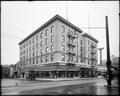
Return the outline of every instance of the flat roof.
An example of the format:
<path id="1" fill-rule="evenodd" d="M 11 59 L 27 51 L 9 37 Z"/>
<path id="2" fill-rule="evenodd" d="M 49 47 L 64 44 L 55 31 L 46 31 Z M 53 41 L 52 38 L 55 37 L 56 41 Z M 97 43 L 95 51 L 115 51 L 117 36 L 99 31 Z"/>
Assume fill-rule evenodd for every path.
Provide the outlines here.
<path id="1" fill-rule="evenodd" d="M 36 34 L 41 30 L 47 26 L 54 21 L 57 20 L 61 21 L 66 24 L 75 29 L 79 32 L 82 33 L 83 31 L 79 28 L 74 25 L 62 17 L 58 15 L 55 15 L 55 16 L 45 23 L 40 27 L 32 33 L 29 35 L 24 39 L 20 42 L 19 41 L 19 45 L 26 41 L 27 40 L 31 37 Z"/>
<path id="2" fill-rule="evenodd" d="M 86 33 L 83 33 L 82 35 L 83 37 L 87 37 L 98 43 L 98 42 L 99 41 L 90 35 Z"/>

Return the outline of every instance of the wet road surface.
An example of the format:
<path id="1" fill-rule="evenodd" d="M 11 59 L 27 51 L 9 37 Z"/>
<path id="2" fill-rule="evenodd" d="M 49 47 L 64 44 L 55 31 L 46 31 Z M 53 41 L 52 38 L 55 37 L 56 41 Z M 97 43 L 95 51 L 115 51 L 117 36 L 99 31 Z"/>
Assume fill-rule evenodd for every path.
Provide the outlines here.
<path id="1" fill-rule="evenodd" d="M 19 94 L 24 95 L 26 95 L 30 93 L 33 95 L 38 95 L 36 94 L 45 95 L 118 95 L 118 89 L 114 88 L 107 88 L 103 86 L 96 86 L 96 83 L 85 83 L 87 84 L 82 84 L 72 85 L 57 87 L 42 89 L 33 90 L 29 91 L 24 91 L 19 93 Z"/>
<path id="2" fill-rule="evenodd" d="M 38 95 L 36 94 L 44 95 L 48 95 L 48 94 L 52 95 L 69 94 L 86 94 L 91 95 L 89 94 L 94 95 L 117 95 L 118 93 L 118 88 L 111 88 L 109 89 L 103 85 L 106 85 L 106 81 L 103 79 L 91 79 L 89 80 L 81 80 L 65 81 L 50 82 L 32 83 L 28 84 L 24 85 L 24 84 L 20 86 L 16 86 L 11 88 L 7 87 L 6 88 L 2 88 L 4 93 L 4 94 L 13 95 L 13 94 L 15 95 L 19 94 L 20 95 Z"/>
<path id="3" fill-rule="evenodd" d="M 32 80 L 34 81 L 29 80 L 25 80 L 15 79 L 2 79 L 1 82 L 1 86 L 4 87 L 12 87 L 16 86 L 16 82 L 18 86 L 19 85 L 22 85 L 27 84 L 38 83 L 51 82 L 50 80 L 34 80 L 36 81 Z"/>

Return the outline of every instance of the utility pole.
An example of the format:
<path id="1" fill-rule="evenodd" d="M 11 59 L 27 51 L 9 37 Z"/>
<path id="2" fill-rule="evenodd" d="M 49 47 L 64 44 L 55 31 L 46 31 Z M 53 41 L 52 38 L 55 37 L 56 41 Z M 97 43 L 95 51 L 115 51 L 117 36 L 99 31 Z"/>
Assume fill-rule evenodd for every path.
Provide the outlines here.
<path id="1" fill-rule="evenodd" d="M 98 48 L 98 49 L 100 52 L 100 65 L 102 65 L 102 50 L 105 48 L 101 47 L 103 48 Z"/>
<path id="2" fill-rule="evenodd" d="M 106 61 L 107 69 L 107 77 L 108 75 L 107 82 L 108 86 L 111 86 L 112 75 L 111 66 L 110 53 L 109 40 L 109 36 L 108 23 L 108 18 L 109 17 L 105 16 L 106 26 L 106 41 L 107 55 L 107 63 Z"/>
<path id="3" fill-rule="evenodd" d="M 108 23 L 108 18 L 109 17 L 105 16 L 106 27 L 89 27 L 90 30 L 91 29 L 102 29 L 106 28 L 106 40 L 107 54 L 107 63 L 106 61 L 107 69 L 107 75 L 108 77 L 107 82 L 108 86 L 111 86 L 112 75 L 111 66 L 110 53 L 109 40 L 109 36 Z M 82 28 L 87 29 L 88 27 L 84 27 Z M 120 16 L 120 13 L 119 14 Z"/>

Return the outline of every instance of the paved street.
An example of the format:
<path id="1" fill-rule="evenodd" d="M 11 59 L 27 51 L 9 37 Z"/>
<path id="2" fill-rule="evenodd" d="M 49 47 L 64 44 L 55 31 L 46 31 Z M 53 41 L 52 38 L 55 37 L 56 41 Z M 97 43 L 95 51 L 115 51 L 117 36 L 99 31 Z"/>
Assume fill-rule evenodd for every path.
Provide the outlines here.
<path id="1" fill-rule="evenodd" d="M 47 82 L 49 81 L 45 82 L 36 81 L 32 82 L 34 81 L 26 81 L 26 85 L 25 83 L 17 86 L 7 87 L 2 87 L 2 90 L 3 94 L 8 95 L 13 95 L 13 94 L 15 95 L 20 94 L 18 95 L 32 94 L 30 95 L 40 94 L 44 95 L 49 94 L 53 95 L 54 94 L 58 95 L 59 94 L 91 94 L 95 95 L 93 94 L 102 95 L 106 95 L 110 94 L 109 95 L 113 94 L 114 95 L 118 94 L 118 90 L 117 89 L 119 88 L 113 88 L 109 89 L 103 85 L 106 85 L 106 81 L 103 79 L 95 78 L 91 78 L 89 79 L 85 79 L 69 80 L 61 81 Z M 32 83 L 27 83 L 27 82 L 31 82 Z"/>
<path id="2" fill-rule="evenodd" d="M 16 82 L 18 86 L 19 85 L 22 85 L 34 83 L 39 83 L 48 82 L 52 82 L 49 80 L 39 80 L 33 81 L 22 79 L 23 80 L 17 79 L 2 79 L 1 82 L 2 80 L 1 86 L 4 87 L 12 87 L 16 86 Z"/>

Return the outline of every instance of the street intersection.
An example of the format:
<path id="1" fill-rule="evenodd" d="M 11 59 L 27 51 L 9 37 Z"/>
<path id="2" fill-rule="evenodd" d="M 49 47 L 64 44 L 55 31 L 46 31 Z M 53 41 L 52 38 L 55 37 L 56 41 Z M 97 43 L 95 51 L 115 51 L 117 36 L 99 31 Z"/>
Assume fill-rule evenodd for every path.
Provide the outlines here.
<path id="1" fill-rule="evenodd" d="M 59 80 L 59 79 L 52 81 L 43 82 L 43 80 L 41 83 L 41 80 L 37 80 L 36 82 L 30 81 L 25 81 L 25 80 L 21 82 L 27 82 L 23 84 L 16 81 L 19 84 L 17 85 L 12 86 L 6 87 L 8 86 L 2 86 L 2 91 L 3 95 L 25 95 L 34 94 L 32 95 L 41 94 L 39 95 L 49 94 L 53 95 L 53 94 L 57 95 L 62 94 L 91 94 L 102 95 L 106 95 L 110 94 L 109 95 L 113 94 L 114 95 L 118 94 L 118 92 L 116 88 L 110 90 L 115 90 L 110 92 L 112 92 L 111 94 L 104 85 L 106 85 L 107 84 L 105 80 L 102 78 L 91 78 L 87 79 L 85 78 L 81 78 L 83 79 L 78 79 L 72 80 L 74 79 L 64 80 Z"/>

